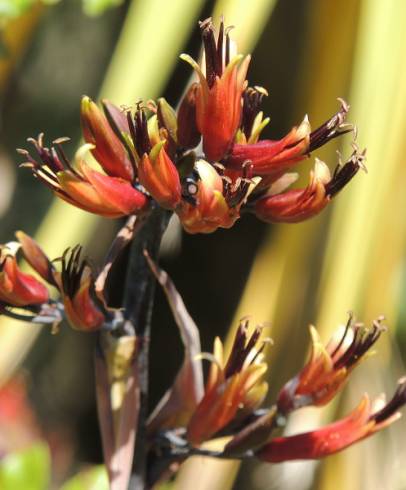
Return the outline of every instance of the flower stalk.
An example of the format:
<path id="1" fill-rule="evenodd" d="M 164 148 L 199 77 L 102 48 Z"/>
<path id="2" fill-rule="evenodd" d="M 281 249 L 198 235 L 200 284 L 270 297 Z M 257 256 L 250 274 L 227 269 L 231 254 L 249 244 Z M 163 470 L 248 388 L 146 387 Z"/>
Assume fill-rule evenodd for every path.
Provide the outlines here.
<path id="1" fill-rule="evenodd" d="M 125 309 L 124 321 L 122 331 L 126 335 L 137 337 L 139 347 L 136 360 L 137 366 L 140 397 L 140 404 L 138 420 L 137 438 L 134 452 L 133 475 L 130 488 L 134 490 L 142 490 L 146 488 L 147 463 L 146 430 L 148 395 L 149 346 L 151 334 L 151 319 L 155 287 L 155 279 L 145 259 L 143 252 L 147 250 L 150 257 L 157 261 L 161 240 L 170 218 L 170 212 L 157 208 L 152 212 L 144 225 L 136 236 L 131 246 L 129 261 L 125 285 L 123 305 Z"/>

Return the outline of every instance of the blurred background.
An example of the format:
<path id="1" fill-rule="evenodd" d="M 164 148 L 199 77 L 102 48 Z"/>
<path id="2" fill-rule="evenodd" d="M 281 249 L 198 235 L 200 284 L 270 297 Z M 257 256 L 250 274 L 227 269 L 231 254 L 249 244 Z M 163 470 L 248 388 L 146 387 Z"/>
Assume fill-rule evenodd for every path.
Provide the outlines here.
<path id="1" fill-rule="evenodd" d="M 270 92 L 263 109 L 272 121 L 263 133 L 266 138 L 280 138 L 307 113 L 314 128 L 326 120 L 340 107 L 336 97 L 344 97 L 351 106 L 349 120 L 358 126 L 358 145 L 367 148 L 368 174 L 358 175 L 321 216 L 299 225 L 266 225 L 246 215 L 230 230 L 221 230 L 211 235 L 186 236 L 174 222 L 165 238 L 162 250 L 162 266 L 169 272 L 201 330 L 203 350 L 210 351 L 216 334 L 228 340 L 242 315 L 252 315 L 252 323 L 263 323 L 274 344 L 269 353 L 270 403 L 286 380 L 301 367 L 307 355 L 309 322 L 316 325 L 324 341 L 346 318 L 349 310 L 367 324 L 384 313 L 389 330 L 378 343 L 375 356 L 359 366 L 341 397 L 322 410 L 305 409 L 294 414 L 287 427 L 289 433 L 310 430 L 351 410 L 366 390 L 372 397 L 394 391 L 397 379 L 403 375 L 406 352 L 406 193 L 404 189 L 406 181 L 406 66 L 403 58 L 406 47 L 406 1 L 343 0 L 339 2 L 283 0 L 171 0 L 67 0 L 42 2 L 30 0 L 0 0 L 0 244 L 13 239 L 14 230 L 22 229 L 36 237 L 50 257 L 58 257 L 66 247 L 82 242 L 95 265 L 100 264 L 119 223 L 100 219 L 53 200 L 52 195 L 23 169 L 14 148 L 27 146 L 26 139 L 43 131 L 48 142 L 62 135 L 73 139 L 67 150 L 72 156 L 80 137 L 79 104 L 82 94 L 128 104 L 162 95 L 175 106 L 191 76 L 190 67 L 177 58 L 181 51 L 197 57 L 201 44 L 196 20 L 223 14 L 242 53 L 254 54 L 248 77 L 251 85 L 262 85 Z M 37 446 L 30 481 L 6 488 L 48 488 L 41 474 L 35 487 L 33 475 L 45 471 L 52 456 L 52 488 L 60 488 L 71 475 L 102 462 L 94 395 L 92 356 L 95 338 L 64 328 L 55 337 L 45 330 L 0 318 L 0 440 L 12 441 L 9 452 L 39 438 L 47 443 Z M 406 489 L 406 459 L 405 424 L 402 420 L 388 430 L 325 461 L 274 465 L 190 459 L 176 479 L 161 489 L 202 490 Z M 163 294 L 158 289 L 153 324 L 150 404 L 154 406 L 170 383 L 181 361 L 182 348 Z M 351 138 L 333 141 L 316 155 L 334 169 L 339 149 L 345 159 L 351 152 Z M 64 484 L 66 490 L 91 488 L 83 481 Z M 305 182 L 315 156 L 300 167 Z M 8 470 L 0 470 L 0 488 L 4 488 Z"/>

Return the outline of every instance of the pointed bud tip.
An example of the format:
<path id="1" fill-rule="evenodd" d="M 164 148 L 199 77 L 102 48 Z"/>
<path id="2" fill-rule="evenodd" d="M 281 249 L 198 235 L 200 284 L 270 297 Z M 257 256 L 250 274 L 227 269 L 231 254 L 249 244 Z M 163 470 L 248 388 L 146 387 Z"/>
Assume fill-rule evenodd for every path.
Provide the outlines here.
<path id="1" fill-rule="evenodd" d="M 83 95 L 81 99 L 81 110 L 84 111 L 88 110 L 93 103 L 94 105 L 94 103 L 90 97 L 86 95 Z"/>
<path id="2" fill-rule="evenodd" d="M 326 184 L 331 181 L 331 174 L 329 169 L 325 162 L 317 158 L 315 159 L 314 174 L 315 179 L 324 184 Z"/>

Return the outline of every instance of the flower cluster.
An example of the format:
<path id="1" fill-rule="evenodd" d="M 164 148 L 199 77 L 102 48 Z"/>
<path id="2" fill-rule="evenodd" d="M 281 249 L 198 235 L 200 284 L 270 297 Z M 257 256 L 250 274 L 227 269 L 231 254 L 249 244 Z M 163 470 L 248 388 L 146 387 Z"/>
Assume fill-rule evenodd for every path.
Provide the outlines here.
<path id="1" fill-rule="evenodd" d="M 199 402 L 188 424 L 187 431 L 187 440 L 194 445 L 198 445 L 212 437 L 232 422 L 242 421 L 262 404 L 269 387 L 263 378 L 267 368 L 262 351 L 265 345 L 264 341 L 260 343 L 261 328 L 256 328 L 249 337 L 248 330 L 248 321 L 243 321 L 237 331 L 231 353 L 226 362 L 224 358 L 223 346 L 219 338 L 215 339 L 213 358 L 203 397 Z"/>
<path id="2" fill-rule="evenodd" d="M 251 56 L 238 55 L 229 35 L 230 29 L 221 24 L 217 36 L 211 20 L 207 19 L 200 26 L 204 49 L 203 63 L 199 64 L 186 54 L 180 56 L 195 69 L 198 78 L 187 90 L 176 112 L 163 98 L 145 105 L 139 103 L 134 111 L 119 108 L 107 101 L 103 102 L 103 111 L 87 97 L 82 98 L 81 115 L 83 137 L 86 142 L 76 155 L 75 164 L 70 163 L 61 147 L 66 138 L 57 139 L 50 148 L 45 147 L 42 134 L 37 140 L 30 139 L 36 150 L 37 158 L 25 150 L 19 150 L 27 160 L 23 165 L 29 167 L 35 176 L 62 199 L 82 209 L 109 218 L 146 213 L 156 204 L 176 213 L 188 233 L 211 233 L 220 227 L 229 229 L 244 210 L 252 213 L 265 222 L 298 222 L 318 214 L 352 178 L 363 165 L 364 155 L 356 149 L 346 163 L 340 164 L 332 175 L 326 165 L 317 159 L 306 188 L 287 189 L 298 178 L 291 170 L 315 150 L 337 136 L 352 131 L 354 126 L 345 122 L 349 107 L 342 99 L 339 111 L 313 132 L 307 117 L 279 140 L 259 139 L 262 131 L 269 121 L 259 107 L 267 91 L 260 87 L 250 87 L 246 78 Z M 86 158 L 89 151 L 99 165 L 97 169 Z"/>
<path id="3" fill-rule="evenodd" d="M 9 316 L 35 323 L 49 323 L 56 325 L 61 321 L 63 312 L 73 328 L 84 331 L 91 331 L 98 330 L 106 320 L 108 314 L 95 296 L 93 276 L 87 261 L 81 259 L 81 247 L 66 250 L 62 257 L 58 260 L 62 263 L 60 272 L 33 239 L 20 230 L 16 235 L 18 242 L 10 242 L 0 246 L 0 312 Z M 37 276 L 23 272 L 17 262 L 17 253 L 19 249 Z M 59 293 L 60 301 L 52 299 L 50 292 L 44 281 Z M 16 309 L 24 312 L 16 314 Z"/>
<path id="4" fill-rule="evenodd" d="M 323 406 L 339 393 L 352 370 L 367 355 L 369 350 L 378 339 L 384 328 L 381 323 L 382 318 L 377 319 L 369 330 L 350 316 L 346 326 L 338 329 L 326 346 L 322 344 L 315 329 L 311 326 L 312 347 L 309 360 L 302 370 L 282 388 L 278 396 L 277 402 L 273 410 L 247 425 L 226 445 L 225 452 L 230 451 L 235 454 L 242 450 L 252 449 L 257 457 L 268 462 L 280 462 L 298 459 L 315 459 L 333 454 L 363 439 L 389 425 L 400 417 L 398 409 L 406 403 L 406 379 L 402 379 L 392 399 L 387 403 L 382 395 L 371 403 L 369 396 L 365 394 L 358 406 L 345 418 L 314 431 L 286 437 L 271 437 L 270 430 L 285 422 L 287 415 L 293 411 L 306 406 Z"/>
<path id="5" fill-rule="evenodd" d="M 369 351 L 384 330 L 382 318 L 378 318 L 369 329 L 356 322 L 350 314 L 347 324 L 337 330 L 326 346 L 322 344 L 314 327 L 310 328 L 312 343 L 310 358 L 302 370 L 281 389 L 275 404 L 269 408 L 260 408 L 267 394 L 268 386 L 264 378 L 267 367 L 263 350 L 267 340 L 261 339 L 261 328 L 250 329 L 248 321 L 243 320 L 237 330 L 233 345 L 225 361 L 221 340 L 215 339 L 214 354 L 203 354 L 193 361 L 200 364 L 201 359 L 208 359 L 211 364 L 204 391 L 187 418 L 183 420 L 184 425 L 182 431 L 176 424 L 172 413 L 172 423 L 154 427 L 152 434 L 168 435 L 174 429 L 179 436 L 170 442 L 179 449 L 186 445 L 190 454 L 204 454 L 219 457 L 241 458 L 254 456 L 262 460 L 274 463 L 298 459 L 317 459 L 333 454 L 373 434 L 397 420 L 400 416 L 399 410 L 406 402 L 406 379 L 400 380 L 397 390 L 388 403 L 382 395 L 372 402 L 366 394 L 357 406 L 347 417 L 314 431 L 286 437 L 273 437 L 275 429 L 283 427 L 290 413 L 306 406 L 323 406 L 339 393 L 351 372 L 361 360 L 369 355 Z M 211 452 L 201 447 L 204 442 L 218 437 L 226 437 L 222 450 Z M 168 410 L 168 406 L 161 406 L 162 411 Z M 179 412 L 183 411 L 183 406 L 177 406 Z"/>
<path id="6" fill-rule="evenodd" d="M 50 147 L 45 145 L 43 133 L 30 141 L 36 152 L 19 149 L 33 175 L 61 199 L 86 211 L 108 218 L 129 217 L 110 249 L 101 273 L 95 277 L 79 246 L 66 250 L 60 258 L 51 262 L 32 237 L 17 231 L 17 241 L 0 246 L 0 314 L 32 322 L 58 324 L 64 316 L 76 330 L 91 332 L 102 330 L 96 360 L 97 393 L 105 457 L 110 478 L 130 478 L 136 423 L 144 423 L 145 360 L 143 352 L 147 329 L 134 328 L 143 315 L 129 312 L 139 293 L 143 304 L 149 289 L 150 272 L 142 262 L 142 249 L 153 274 L 164 289 L 184 343 L 184 359 L 173 384 L 150 415 L 141 432 L 148 456 L 148 470 L 156 481 L 167 462 L 177 464 L 190 455 L 201 454 L 223 458 L 255 457 L 272 463 L 297 459 L 318 458 L 333 454 L 389 425 L 400 416 L 398 409 L 406 403 L 406 379 L 401 380 L 393 397 L 387 404 L 382 397 L 371 403 L 367 395 L 347 417 L 321 429 L 288 437 L 274 437 L 274 430 L 282 428 L 291 413 L 306 406 L 323 406 L 340 392 L 353 369 L 366 357 L 384 329 L 381 317 L 368 329 L 351 318 L 324 347 L 314 327 L 309 327 L 312 341 L 310 357 L 303 369 L 282 387 L 273 406 L 261 408 L 268 391 L 265 348 L 270 339 L 263 339 L 261 327 L 250 328 L 248 320 L 241 321 L 228 355 L 218 337 L 214 342 L 214 353 L 201 353 L 199 332 L 169 277 L 151 260 L 150 240 L 159 245 L 158 233 L 169 213 L 152 212 L 159 207 L 176 214 L 188 233 L 209 233 L 233 226 L 243 211 L 252 213 L 265 222 L 297 223 L 318 214 L 364 166 L 365 151 L 360 152 L 354 142 L 352 155 L 331 173 L 329 167 L 317 157 L 305 188 L 290 188 L 299 176 L 291 172 L 314 151 L 340 135 L 356 131 L 345 121 L 350 107 L 341 98 L 339 111 L 313 131 L 307 116 L 279 140 L 261 139 L 261 133 L 269 121 L 260 109 L 267 90 L 248 84 L 247 73 L 251 57 L 238 54 L 222 21 L 217 34 L 210 18 L 200 23 L 204 52 L 200 65 L 187 54 L 180 57 L 191 65 L 197 75 L 175 111 L 164 98 L 122 109 L 105 100 L 101 108 L 86 95 L 81 102 L 82 144 L 71 163 L 63 148 L 67 138 L 56 139 Z M 208 450 L 204 443 L 223 436 L 226 440 L 219 451 Z M 25 273 L 16 262 L 19 249 L 33 273 Z M 148 219 L 158 228 L 145 240 L 146 227 L 136 236 Z M 203 360 L 211 361 L 208 376 L 204 384 Z M 127 262 L 130 242 L 138 260 Z M 128 283 L 142 277 L 136 287 Z M 160 229 L 153 218 L 160 215 Z M 124 462 L 125 471 L 116 469 Z M 125 462 L 121 454 L 131 455 Z"/>

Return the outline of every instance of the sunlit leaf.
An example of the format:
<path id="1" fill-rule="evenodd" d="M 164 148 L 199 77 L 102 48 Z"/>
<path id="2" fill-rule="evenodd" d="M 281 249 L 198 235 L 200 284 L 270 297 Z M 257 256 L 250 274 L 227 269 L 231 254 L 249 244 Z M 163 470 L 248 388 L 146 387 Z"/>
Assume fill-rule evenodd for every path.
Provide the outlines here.
<path id="1" fill-rule="evenodd" d="M 24 450 L 6 455 L 0 462 L 0 488 L 3 490 L 15 490 L 19 489 L 30 490 L 47 490 L 50 477 L 50 458 L 49 451 L 46 445 L 41 443 Z"/>
<path id="2" fill-rule="evenodd" d="M 27 11 L 30 7 L 34 6 L 37 2 L 36 0 L 0 0 L 0 21 L 18 17 Z M 42 3 L 49 5 L 51 5 L 59 2 L 61 0 L 42 0 Z"/>
<path id="3" fill-rule="evenodd" d="M 83 470 L 66 482 L 59 490 L 108 490 L 109 488 L 107 474 L 105 467 L 103 465 L 99 465 L 88 469 Z"/>
<path id="4" fill-rule="evenodd" d="M 108 9 L 122 4 L 124 0 L 83 0 L 83 8 L 86 14 L 91 15 L 100 15 Z"/>
<path id="5" fill-rule="evenodd" d="M 26 10 L 34 4 L 34 0 L 0 0 L 0 19 L 10 17 L 10 18 L 15 17 L 22 14 Z"/>

